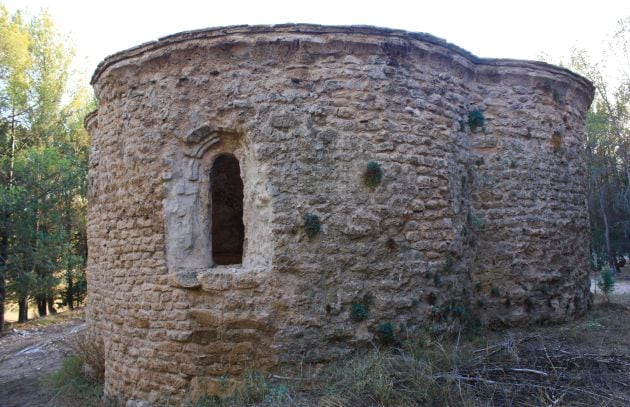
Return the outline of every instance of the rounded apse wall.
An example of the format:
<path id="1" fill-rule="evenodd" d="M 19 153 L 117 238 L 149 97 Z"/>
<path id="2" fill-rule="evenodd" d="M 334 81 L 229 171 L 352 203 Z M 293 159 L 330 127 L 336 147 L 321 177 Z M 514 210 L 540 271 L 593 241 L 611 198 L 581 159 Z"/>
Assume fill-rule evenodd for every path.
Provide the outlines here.
<path id="1" fill-rule="evenodd" d="M 170 393 L 171 401 L 220 390 L 225 377 L 235 380 L 248 369 L 269 371 L 286 362 L 329 360 L 379 340 L 379 327 L 389 327 L 394 335 L 410 335 L 463 322 L 463 314 L 485 325 L 516 325 L 566 320 L 585 310 L 589 283 L 588 225 L 585 166 L 581 155 L 586 112 L 594 95 L 591 83 L 568 70 L 538 62 L 482 59 L 431 35 L 369 27 L 329 27 L 304 25 L 226 27 L 175 34 L 110 56 L 99 65 L 92 80 L 100 107 L 85 120 L 92 137 L 89 180 L 88 266 L 89 302 L 87 316 L 90 333 L 105 340 L 105 394 L 135 403 L 154 403 Z M 380 170 L 380 182 L 366 182 L 368 167 Z M 227 156 L 224 173 L 215 169 Z"/>

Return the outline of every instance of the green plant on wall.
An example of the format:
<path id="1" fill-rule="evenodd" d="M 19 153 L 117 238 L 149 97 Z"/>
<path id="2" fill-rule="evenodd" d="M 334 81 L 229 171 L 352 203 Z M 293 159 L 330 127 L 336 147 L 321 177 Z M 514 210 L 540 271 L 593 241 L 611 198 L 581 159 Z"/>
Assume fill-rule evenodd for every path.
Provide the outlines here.
<path id="1" fill-rule="evenodd" d="M 470 129 L 474 131 L 478 128 L 482 128 L 484 126 L 485 122 L 485 117 L 482 111 L 475 109 L 477 110 L 473 110 L 468 113 L 468 125 Z"/>
<path id="2" fill-rule="evenodd" d="M 358 302 L 356 302 L 351 304 L 350 317 L 352 321 L 359 322 L 365 320 L 368 316 L 368 308 L 366 304 Z"/>
<path id="3" fill-rule="evenodd" d="M 363 180 L 366 186 L 373 188 L 380 184 L 382 180 L 382 171 L 381 167 L 377 162 L 373 161 L 369 161 L 366 169 L 363 176 Z"/>
<path id="4" fill-rule="evenodd" d="M 314 214 L 308 213 L 303 214 L 304 225 L 304 229 L 308 237 L 312 239 L 320 232 L 321 228 L 320 220 L 318 216 Z"/>
<path id="5" fill-rule="evenodd" d="M 384 345 L 390 345 L 396 342 L 394 327 L 392 323 L 387 322 L 380 324 L 377 328 L 377 336 L 380 342 Z"/>
<path id="6" fill-rule="evenodd" d="M 444 272 L 450 273 L 452 270 L 453 266 L 455 262 L 455 259 L 450 253 L 445 256 L 444 268 Z"/>
<path id="7" fill-rule="evenodd" d="M 486 222 L 483 218 L 479 217 L 473 213 L 469 211 L 468 216 L 468 222 L 471 226 L 474 231 L 478 231 L 484 227 Z"/>

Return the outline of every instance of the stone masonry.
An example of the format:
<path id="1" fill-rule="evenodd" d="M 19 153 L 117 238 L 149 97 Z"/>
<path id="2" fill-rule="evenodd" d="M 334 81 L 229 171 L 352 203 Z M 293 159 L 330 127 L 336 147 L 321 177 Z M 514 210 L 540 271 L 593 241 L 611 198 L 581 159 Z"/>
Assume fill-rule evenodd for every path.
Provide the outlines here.
<path id="1" fill-rule="evenodd" d="M 328 27 L 309 25 L 275 26 L 240 26 L 179 33 L 108 57 L 98 67 L 92 80 L 99 102 L 98 110 L 85 119 L 92 138 L 89 176 L 88 275 L 89 289 L 88 332 L 103 339 L 106 359 L 105 393 L 130 405 L 151 405 L 169 396 L 170 403 L 219 391 L 224 380 L 235 381 L 248 370 L 271 371 L 288 362 L 329 360 L 379 341 L 384 331 L 402 338 L 458 324 L 513 325 L 564 321 L 582 313 L 588 304 L 589 263 L 585 165 L 580 151 L 585 137 L 585 115 L 594 95 L 591 83 L 566 69 L 538 62 L 482 59 L 430 35 L 370 27 Z M 366 179 L 368 164 L 381 171 L 381 179 Z"/>

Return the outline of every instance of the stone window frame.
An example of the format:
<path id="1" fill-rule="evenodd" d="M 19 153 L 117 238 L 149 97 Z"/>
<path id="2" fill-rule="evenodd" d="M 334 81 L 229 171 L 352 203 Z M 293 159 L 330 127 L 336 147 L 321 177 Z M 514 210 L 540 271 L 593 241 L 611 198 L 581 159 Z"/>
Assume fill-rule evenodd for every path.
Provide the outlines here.
<path id="1" fill-rule="evenodd" d="M 202 280 L 212 280 L 212 275 L 254 273 L 270 269 L 272 253 L 271 238 L 271 207 L 267 181 L 268 168 L 259 165 L 246 132 L 227 128 L 216 128 L 205 124 L 188 133 L 179 144 L 173 145 L 165 160 L 169 168 L 163 178 L 165 185 L 165 195 L 163 201 L 167 267 L 172 285 L 184 288 L 197 288 Z M 244 185 L 243 220 L 245 231 L 241 264 L 219 265 L 214 264 L 212 257 L 210 172 L 215 159 L 222 154 L 231 154 L 238 160 L 241 179 Z"/>

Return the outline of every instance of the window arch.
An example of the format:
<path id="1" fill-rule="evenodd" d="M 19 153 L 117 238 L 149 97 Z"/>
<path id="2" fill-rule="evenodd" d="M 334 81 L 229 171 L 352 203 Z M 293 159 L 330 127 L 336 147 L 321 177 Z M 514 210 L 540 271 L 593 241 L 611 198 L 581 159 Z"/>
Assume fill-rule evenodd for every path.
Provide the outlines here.
<path id="1" fill-rule="evenodd" d="M 241 264 L 243 260 L 244 225 L 243 220 L 243 182 L 240 175 L 240 168 L 238 159 L 233 154 L 221 154 L 214 161 L 210 173 L 212 255 L 214 264 L 220 265 Z"/>

